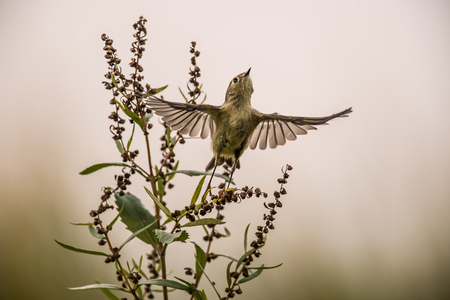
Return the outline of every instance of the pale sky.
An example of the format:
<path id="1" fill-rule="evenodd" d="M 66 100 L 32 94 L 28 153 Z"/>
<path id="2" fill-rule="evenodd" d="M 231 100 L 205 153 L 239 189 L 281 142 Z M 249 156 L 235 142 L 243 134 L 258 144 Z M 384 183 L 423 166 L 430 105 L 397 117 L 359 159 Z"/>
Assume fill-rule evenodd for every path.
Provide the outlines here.
<path id="1" fill-rule="evenodd" d="M 354 111 L 349 118 L 341 119 L 275 149 L 246 151 L 241 160 L 242 168 L 234 174 L 238 185 L 259 186 L 270 194 L 276 189 L 281 167 L 287 163 L 294 166 L 276 224 L 277 230 L 270 234 L 263 263 L 276 264 L 286 259 L 284 268 L 263 273 L 267 280 L 289 276 L 274 287 L 275 291 L 252 289 L 247 298 L 281 294 L 284 282 L 294 285 L 305 299 L 323 299 L 310 293 L 324 273 L 331 282 L 340 279 L 348 300 L 384 289 L 388 298 L 419 295 L 431 300 L 442 293 L 438 279 L 449 272 L 450 150 L 450 2 L 446 1 L 196 1 L 43 1 L 0 2 L 0 84 L 2 88 L 1 148 L 2 166 L 0 185 L 2 192 L 0 219 L 3 238 L 13 243 L 16 237 L 4 228 L 20 228 L 25 217 L 38 241 L 22 240 L 22 250 L 44 239 L 46 249 L 53 247 L 52 239 L 83 241 L 86 236 L 68 225 L 67 221 L 88 221 L 88 212 L 95 207 L 102 186 L 113 185 L 113 169 L 85 177 L 77 174 L 91 164 L 121 160 L 108 132 L 111 94 L 100 85 L 107 68 L 100 37 L 105 32 L 113 41 L 127 74 L 134 23 L 141 14 L 148 20 L 149 39 L 142 62 L 145 78 L 154 88 L 169 84 L 163 95 L 168 101 L 183 101 L 177 87 L 185 89 L 190 61 L 189 44 L 195 40 L 201 55 L 198 59 L 207 103 L 221 105 L 230 79 L 251 67 L 254 90 L 252 105 L 262 112 L 304 116 L 325 116 L 352 106 Z M 239 251 L 243 229 L 249 223 L 255 226 L 262 222 L 262 202 L 256 201 L 229 210 L 227 217 L 236 235 L 213 252 Z M 212 156 L 209 140 L 189 140 L 177 153 L 181 169 L 203 170 Z M 169 193 L 167 201 L 184 208 L 184 195 L 191 195 L 198 180 L 177 175 L 173 193 Z M 67 299 L 82 299 L 83 295 L 66 292 L 64 287 L 87 284 L 107 272 L 103 263 L 87 277 L 67 282 L 61 280 L 56 288 Z M 159 130 L 152 132 L 154 155 L 159 160 Z M 139 243 L 126 254 L 133 256 L 146 251 L 145 245 Z M 33 253 L 10 251 L 7 255 L 19 254 L 26 262 L 33 261 Z M 141 182 L 132 186 L 136 194 L 144 197 Z M 52 248 L 63 261 L 68 253 Z M 193 250 L 185 250 L 190 260 Z M 411 286 L 416 286 L 418 292 L 413 294 Z"/>

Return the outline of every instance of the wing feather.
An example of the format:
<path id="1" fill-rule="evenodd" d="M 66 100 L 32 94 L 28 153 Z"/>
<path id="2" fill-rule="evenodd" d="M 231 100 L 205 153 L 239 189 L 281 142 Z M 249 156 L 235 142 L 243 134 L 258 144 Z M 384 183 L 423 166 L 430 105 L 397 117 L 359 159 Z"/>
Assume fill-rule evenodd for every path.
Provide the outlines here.
<path id="1" fill-rule="evenodd" d="M 255 129 L 252 135 L 249 145 L 250 149 L 254 150 L 256 147 L 258 143 L 258 139 L 259 140 L 262 133 L 264 122 L 260 122 Z"/>
<path id="2" fill-rule="evenodd" d="M 266 122 L 265 122 L 262 124 L 261 133 L 259 147 L 259 148 L 263 150 L 267 148 L 267 143 L 269 124 Z"/>
<path id="3" fill-rule="evenodd" d="M 249 146 L 252 150 L 256 148 L 259 141 L 259 148 L 263 150 L 267 148 L 267 142 L 269 142 L 269 147 L 274 148 L 285 144 L 287 140 L 296 140 L 297 135 L 306 135 L 308 130 L 316 130 L 316 125 L 327 125 L 327 122 L 335 118 L 346 117 L 352 112 L 352 108 L 350 108 L 335 114 L 325 117 L 313 118 L 288 116 L 280 115 L 276 113 L 272 114 L 263 114 L 258 112 L 260 122 L 255 129 L 250 140 Z"/>
<path id="4" fill-rule="evenodd" d="M 202 139 L 208 138 L 209 132 L 212 136 L 215 131 L 215 123 L 214 121 L 220 111 L 220 107 L 211 105 L 199 104 L 192 104 L 172 102 L 167 101 L 154 96 L 148 98 L 146 102 L 157 115 L 162 116 L 163 121 L 174 130 L 178 130 L 183 134 L 189 134 L 189 136 L 196 136 L 199 134 Z"/>

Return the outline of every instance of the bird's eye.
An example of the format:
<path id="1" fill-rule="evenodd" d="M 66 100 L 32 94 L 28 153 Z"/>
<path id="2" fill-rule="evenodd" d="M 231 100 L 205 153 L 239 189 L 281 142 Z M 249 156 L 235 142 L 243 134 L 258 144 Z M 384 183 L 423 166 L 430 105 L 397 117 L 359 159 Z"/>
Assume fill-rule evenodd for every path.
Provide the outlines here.
<path id="1" fill-rule="evenodd" d="M 238 78 L 234 78 L 233 81 L 233 83 L 236 83 L 238 80 Z"/>

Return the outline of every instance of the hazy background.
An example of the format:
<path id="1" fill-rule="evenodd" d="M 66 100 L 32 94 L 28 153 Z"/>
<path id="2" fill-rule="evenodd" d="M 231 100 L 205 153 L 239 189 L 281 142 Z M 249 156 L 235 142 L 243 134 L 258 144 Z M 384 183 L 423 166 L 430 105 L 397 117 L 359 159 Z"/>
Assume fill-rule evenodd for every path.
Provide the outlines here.
<path id="1" fill-rule="evenodd" d="M 284 261 L 282 268 L 263 272 L 259 279 L 242 286 L 244 293 L 240 299 L 450 299 L 450 117 L 450 1 L 316 1 L 1 1 L 0 6 L 1 168 L 0 177 L 0 299 L 103 299 L 100 291 L 70 292 L 65 288 L 93 283 L 94 279 L 116 284 L 113 265 L 105 265 L 100 258 L 67 251 L 56 245 L 52 239 L 90 249 L 100 249 L 84 228 L 74 227 L 67 221 L 89 221 L 88 212 L 97 206 L 102 186 L 113 185 L 113 168 L 82 177 L 77 173 L 93 163 L 120 161 L 109 131 L 110 93 L 100 84 L 107 69 L 100 37 L 104 32 L 113 38 L 127 75 L 134 23 L 141 14 L 148 19 L 149 39 L 144 57 L 145 81 L 156 87 L 170 84 L 164 95 L 169 100 L 182 101 L 177 87 L 185 88 L 190 60 L 189 45 L 195 39 L 202 56 L 198 59 L 208 103 L 221 105 L 229 80 L 251 67 L 254 86 L 253 106 L 263 112 L 305 116 L 324 116 L 352 106 L 355 112 L 348 118 L 340 120 L 274 150 L 248 150 L 241 160 L 242 168 L 234 177 L 239 185 L 257 186 L 270 193 L 276 188 L 281 166 L 288 163 L 294 166 L 275 225 L 277 229 L 270 233 L 259 264 L 274 265 Z M 251 233 L 262 221 L 262 201 L 254 198 L 239 205 L 227 206 L 225 213 L 233 236 L 213 244 L 213 252 L 239 256 L 242 252 L 242 237 L 245 226 L 252 222 Z M 212 155 L 208 140 L 189 140 L 178 152 L 181 169 L 203 169 Z M 198 179 L 178 175 L 175 179 L 176 188 L 166 196 L 171 207 L 184 206 L 190 198 Z M 184 266 L 193 266 L 193 244 L 187 243 L 169 250 L 171 276 L 179 274 Z M 206 270 L 223 293 L 226 261 Z M 135 257 L 149 249 L 143 243 L 134 240 L 122 257 Z M 132 189 L 151 209 L 152 205 L 142 192 L 142 182 L 134 179 Z M 151 131 L 153 155 L 159 159 L 159 130 Z M 118 244 L 130 233 L 116 225 L 113 239 Z M 188 299 L 181 292 L 170 299 Z"/>

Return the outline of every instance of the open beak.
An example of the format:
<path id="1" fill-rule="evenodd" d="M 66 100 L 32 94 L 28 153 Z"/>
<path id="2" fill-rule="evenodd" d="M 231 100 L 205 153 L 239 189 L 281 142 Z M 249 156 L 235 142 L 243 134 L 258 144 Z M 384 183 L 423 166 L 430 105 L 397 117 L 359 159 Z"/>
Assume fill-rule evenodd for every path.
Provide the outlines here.
<path id="1" fill-rule="evenodd" d="M 244 77 L 246 77 L 250 74 L 251 68 L 249 68 L 249 70 L 245 73 Z"/>

